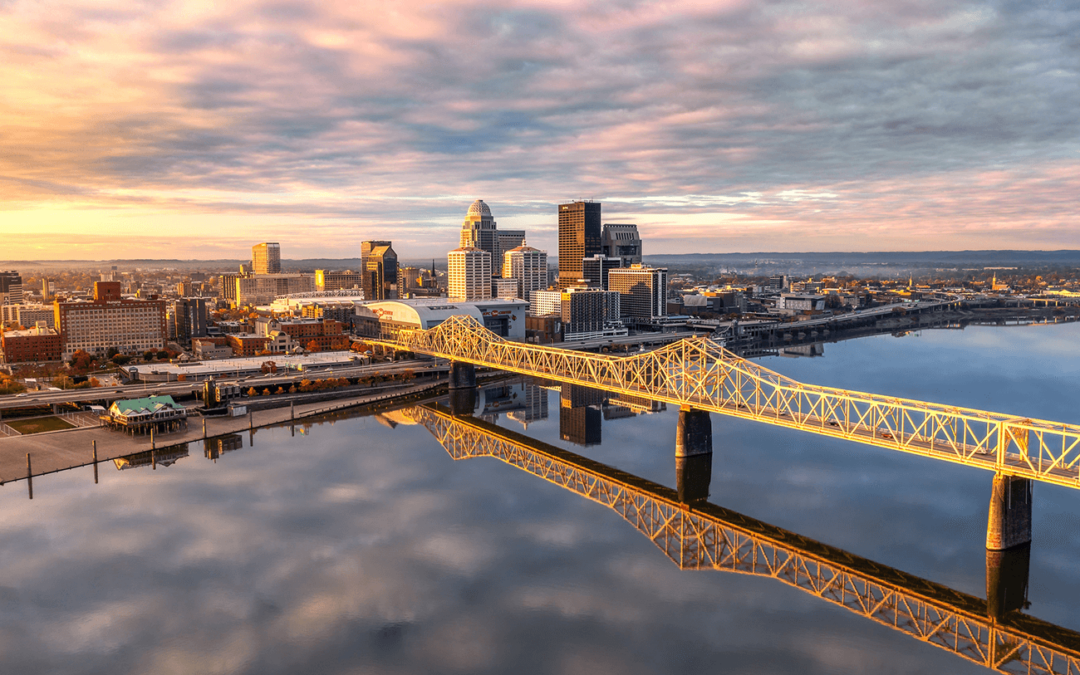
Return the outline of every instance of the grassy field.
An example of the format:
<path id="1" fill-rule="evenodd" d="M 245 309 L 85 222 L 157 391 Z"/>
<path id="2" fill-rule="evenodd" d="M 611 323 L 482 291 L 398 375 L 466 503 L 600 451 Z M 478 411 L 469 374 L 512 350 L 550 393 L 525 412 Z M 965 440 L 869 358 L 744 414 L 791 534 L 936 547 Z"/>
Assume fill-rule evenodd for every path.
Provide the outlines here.
<path id="1" fill-rule="evenodd" d="M 23 434 L 28 434 L 74 428 L 76 426 L 56 417 L 47 417 L 25 420 L 14 420 L 6 421 L 7 425 L 13 428 Z"/>

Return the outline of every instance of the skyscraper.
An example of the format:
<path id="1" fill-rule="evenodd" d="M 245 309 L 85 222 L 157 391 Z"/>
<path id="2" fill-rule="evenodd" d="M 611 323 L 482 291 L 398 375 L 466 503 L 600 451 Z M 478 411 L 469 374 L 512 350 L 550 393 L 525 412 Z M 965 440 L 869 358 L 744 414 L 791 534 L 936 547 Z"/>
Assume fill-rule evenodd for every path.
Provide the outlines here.
<path id="1" fill-rule="evenodd" d="M 528 301 L 532 292 L 546 289 L 548 285 L 547 253 L 529 246 L 521 245 L 505 252 L 502 261 L 502 277 L 520 280 L 521 297 Z"/>
<path id="2" fill-rule="evenodd" d="M 559 287 L 564 288 L 575 284 L 582 278 L 583 268 L 582 259 L 601 253 L 601 206 L 600 202 L 579 201 L 559 205 Z"/>
<path id="3" fill-rule="evenodd" d="M 491 256 L 489 252 L 475 247 L 461 247 L 448 253 L 448 296 L 453 301 L 463 301 L 486 300 L 491 298 Z"/>
<path id="4" fill-rule="evenodd" d="M 636 224 L 617 224 L 609 223 L 603 225 L 602 236 L 603 253 L 610 257 L 617 257 L 622 259 L 622 267 L 629 267 L 634 264 L 640 264 L 642 260 L 642 242 Z"/>
<path id="5" fill-rule="evenodd" d="M 477 248 L 488 252 L 493 260 L 499 258 L 499 244 L 497 230 L 497 224 L 494 220 L 488 205 L 478 198 L 470 205 L 460 233 L 460 247 L 465 248 Z"/>
<path id="6" fill-rule="evenodd" d="M 252 247 L 252 270 L 254 274 L 277 274 L 281 272 L 280 253 L 280 245 L 277 243 L 261 243 Z"/>
<path id="7" fill-rule="evenodd" d="M 365 299 L 370 300 L 384 300 L 397 298 L 398 260 L 390 241 L 366 241 L 361 243 L 361 265 L 363 276 L 363 287 Z"/>

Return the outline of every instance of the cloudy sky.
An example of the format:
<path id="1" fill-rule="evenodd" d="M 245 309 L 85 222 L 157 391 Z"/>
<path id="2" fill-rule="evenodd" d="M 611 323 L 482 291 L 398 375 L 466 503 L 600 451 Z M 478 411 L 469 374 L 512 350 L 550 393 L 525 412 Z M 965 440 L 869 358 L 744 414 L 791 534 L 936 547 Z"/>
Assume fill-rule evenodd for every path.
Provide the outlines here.
<path id="1" fill-rule="evenodd" d="M 557 202 L 577 198 L 602 200 L 606 220 L 640 223 L 648 253 L 827 250 L 1032 249 L 1080 248 L 1080 122 L 1080 6 L 1075 2 L 959 2 L 920 0 L 803 3 L 724 0 L 386 3 L 376 2 L 157 2 L 0 0 L 0 259 L 151 257 L 240 258 L 254 241 L 280 240 L 285 257 L 355 257 L 364 238 L 391 238 L 403 257 L 439 255 L 456 242 L 460 220 L 475 197 L 488 201 L 501 227 L 528 228 L 531 243 L 554 250 Z"/>

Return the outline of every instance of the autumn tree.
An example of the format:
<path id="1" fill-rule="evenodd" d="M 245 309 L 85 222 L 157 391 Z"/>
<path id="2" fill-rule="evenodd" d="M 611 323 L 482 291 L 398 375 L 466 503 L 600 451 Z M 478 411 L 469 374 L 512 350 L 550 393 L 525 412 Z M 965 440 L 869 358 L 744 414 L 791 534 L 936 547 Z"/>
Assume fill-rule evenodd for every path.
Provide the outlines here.
<path id="1" fill-rule="evenodd" d="M 315 340 L 311 340 L 305 347 L 308 352 L 311 353 L 319 352 L 320 348 L 319 343 Z"/>
<path id="2" fill-rule="evenodd" d="M 247 392 L 247 396 L 252 397 L 259 395 L 254 387 L 250 387 L 248 391 Z"/>
<path id="3" fill-rule="evenodd" d="M 89 353 L 84 350 L 77 350 L 72 356 L 70 363 L 72 369 L 78 372 L 85 372 L 94 366 L 95 360 Z"/>

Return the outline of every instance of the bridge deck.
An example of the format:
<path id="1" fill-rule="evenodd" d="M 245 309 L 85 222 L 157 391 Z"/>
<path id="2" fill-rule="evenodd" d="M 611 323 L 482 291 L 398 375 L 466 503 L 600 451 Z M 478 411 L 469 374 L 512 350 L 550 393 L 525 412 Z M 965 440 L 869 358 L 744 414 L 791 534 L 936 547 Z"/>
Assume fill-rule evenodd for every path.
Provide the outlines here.
<path id="1" fill-rule="evenodd" d="M 1049 483 L 1080 489 L 1080 426 L 927 402 L 805 384 L 738 357 L 706 338 L 687 338 L 657 350 L 629 356 L 583 353 L 552 347 L 512 342 L 499 338 L 468 316 L 454 316 L 431 330 L 402 331 L 397 340 L 378 340 L 370 342 L 392 348 L 659 401 L 757 421 Z"/>

